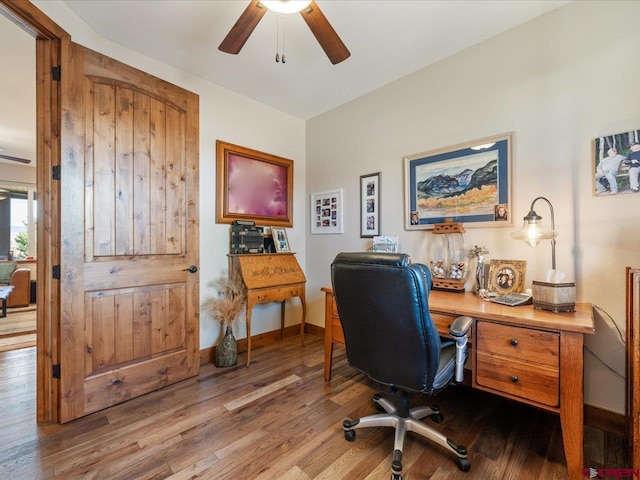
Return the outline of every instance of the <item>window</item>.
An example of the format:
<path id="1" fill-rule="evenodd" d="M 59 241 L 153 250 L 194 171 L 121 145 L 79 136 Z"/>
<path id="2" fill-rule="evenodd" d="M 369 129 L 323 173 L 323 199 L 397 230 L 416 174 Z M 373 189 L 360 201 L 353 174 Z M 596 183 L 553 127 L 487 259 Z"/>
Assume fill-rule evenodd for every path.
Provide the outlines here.
<path id="1" fill-rule="evenodd" d="M 15 260 L 25 259 L 29 257 L 36 258 L 36 246 L 37 198 L 35 185 L 6 183 L 0 185 L 0 259 L 7 259 L 11 258 Z"/>

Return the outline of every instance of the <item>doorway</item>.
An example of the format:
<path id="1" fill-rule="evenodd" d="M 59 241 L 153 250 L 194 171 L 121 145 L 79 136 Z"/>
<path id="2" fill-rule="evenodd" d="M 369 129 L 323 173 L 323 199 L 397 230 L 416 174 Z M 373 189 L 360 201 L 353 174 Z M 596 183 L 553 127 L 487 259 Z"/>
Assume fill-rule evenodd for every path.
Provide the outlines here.
<path id="1" fill-rule="evenodd" d="M 36 126 L 36 39 L 4 16 L 0 14 L 0 57 L 4 59 L 7 67 L 0 71 L 0 275 L 0 284 L 10 283 L 13 288 L 8 300 L 7 316 L 0 323 L 0 352 L 36 346 L 36 319 L 37 231 L 37 210 L 36 161 L 37 157 Z"/>
<path id="2" fill-rule="evenodd" d="M 61 123 L 60 84 L 54 77 L 58 66 L 65 60 L 62 49 L 70 44 L 70 36 L 30 2 L 16 2 L 12 0 L 0 0 L 0 17 L 14 24 L 35 42 L 35 85 L 36 105 L 35 109 L 36 153 L 36 184 L 39 195 L 38 203 L 37 250 L 38 271 L 36 275 L 37 285 L 37 373 L 36 416 L 38 422 L 57 422 L 59 397 L 57 384 L 53 377 L 53 367 L 58 361 L 57 345 L 58 329 L 60 315 L 58 287 L 52 277 L 53 266 L 59 263 L 60 227 L 59 187 L 52 176 L 55 166 L 60 165 L 60 127 Z"/>

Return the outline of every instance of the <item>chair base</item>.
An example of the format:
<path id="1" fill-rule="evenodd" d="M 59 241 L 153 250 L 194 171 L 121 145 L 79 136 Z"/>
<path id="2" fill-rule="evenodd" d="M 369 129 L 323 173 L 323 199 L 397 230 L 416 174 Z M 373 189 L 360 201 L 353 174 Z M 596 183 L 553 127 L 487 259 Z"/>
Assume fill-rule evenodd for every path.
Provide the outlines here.
<path id="1" fill-rule="evenodd" d="M 404 440 L 408 432 L 413 432 L 455 454 L 458 468 L 463 471 L 468 471 L 471 466 L 467 456 L 467 451 L 465 447 L 456 444 L 441 433 L 425 424 L 421 419 L 431 417 L 437 424 L 444 420 L 437 406 L 424 406 L 408 409 L 408 393 L 401 392 L 396 404 L 378 394 L 374 395 L 373 401 L 378 409 L 382 409 L 385 413 L 371 415 L 355 420 L 344 420 L 343 425 L 345 439 L 352 442 L 355 438 L 355 429 L 374 427 L 393 427 L 395 431 L 394 452 L 392 464 L 392 479 L 397 480 L 402 479 L 402 453 Z"/>

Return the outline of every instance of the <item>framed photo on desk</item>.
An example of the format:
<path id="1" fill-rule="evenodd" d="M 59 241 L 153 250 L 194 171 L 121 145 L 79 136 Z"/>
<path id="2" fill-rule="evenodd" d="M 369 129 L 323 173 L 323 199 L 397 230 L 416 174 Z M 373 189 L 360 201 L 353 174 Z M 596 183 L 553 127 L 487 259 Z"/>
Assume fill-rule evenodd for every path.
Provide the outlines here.
<path id="1" fill-rule="evenodd" d="M 272 226 L 271 229 L 274 245 L 277 253 L 290 253 L 291 251 L 285 228 Z"/>
<path id="2" fill-rule="evenodd" d="M 490 263 L 488 284 L 490 291 L 503 295 L 509 293 L 521 293 L 525 291 L 526 261 L 518 260 L 502 260 L 492 259 Z"/>

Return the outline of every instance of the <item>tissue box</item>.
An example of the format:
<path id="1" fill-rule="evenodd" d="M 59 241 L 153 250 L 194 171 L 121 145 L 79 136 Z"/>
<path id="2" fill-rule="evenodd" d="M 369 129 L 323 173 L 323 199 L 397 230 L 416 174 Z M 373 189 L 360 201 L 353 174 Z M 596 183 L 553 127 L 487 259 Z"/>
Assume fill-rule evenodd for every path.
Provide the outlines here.
<path id="1" fill-rule="evenodd" d="M 534 308 L 552 311 L 556 313 L 561 312 L 571 312 L 575 311 L 575 283 L 553 283 L 534 281 L 532 283 L 532 299 Z"/>

